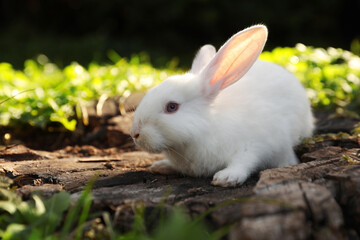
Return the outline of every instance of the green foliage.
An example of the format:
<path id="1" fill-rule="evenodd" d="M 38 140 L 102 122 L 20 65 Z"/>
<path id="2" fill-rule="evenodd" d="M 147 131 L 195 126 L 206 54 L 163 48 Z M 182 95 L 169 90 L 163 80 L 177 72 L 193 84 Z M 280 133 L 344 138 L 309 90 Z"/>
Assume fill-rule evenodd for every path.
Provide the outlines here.
<path id="1" fill-rule="evenodd" d="M 0 125 L 19 124 L 27 123 L 33 126 L 44 128 L 48 126 L 50 122 L 58 122 L 69 130 L 74 130 L 76 126 L 76 113 L 81 113 L 82 111 L 91 100 L 118 95 L 128 96 L 131 91 L 139 91 L 147 89 L 165 79 L 168 75 L 176 72 L 173 68 L 162 70 L 153 68 L 148 62 L 144 61 L 145 56 L 134 56 L 128 61 L 118 56 L 114 52 L 110 55 L 115 64 L 111 65 L 101 66 L 91 63 L 87 69 L 77 63 L 73 63 L 62 70 L 52 63 L 49 62 L 46 56 L 40 55 L 36 61 L 32 60 L 27 60 L 23 71 L 16 70 L 8 63 L 0 63 L 0 103 Z M 7 98 L 14 98 L 7 101 Z"/>
<path id="2" fill-rule="evenodd" d="M 277 63 L 283 66 L 296 75 L 306 88 L 308 95 L 313 107 L 317 109 L 337 109 L 356 110 L 360 113 L 360 58 L 352 53 L 341 49 L 330 48 L 326 50 L 321 48 L 307 47 L 301 44 L 297 44 L 295 48 L 276 48 L 271 52 L 265 52 L 261 54 L 260 59 Z"/>
<path id="3" fill-rule="evenodd" d="M 20 197 L 13 191 L 8 189 L 12 181 L 0 175 L 0 180 L 2 183 L 0 189 L 0 221 L 1 225 L 0 232 L 0 236 L 3 240 L 14 239 L 44 239 L 54 232 L 61 222 L 64 211 L 68 209 L 70 201 L 70 197 L 68 193 L 64 192 L 60 192 L 56 194 L 50 199 L 44 200 L 37 195 L 33 195 L 31 201 L 22 201 Z"/>
<path id="4" fill-rule="evenodd" d="M 90 220 L 96 215 L 90 215 L 90 208 L 92 200 L 91 194 L 91 190 L 94 180 L 87 185 L 76 203 L 70 206 L 70 194 L 64 192 L 60 192 L 45 200 L 37 195 L 32 195 L 31 201 L 23 201 L 14 191 L 9 189 L 13 181 L 0 175 L 0 238 L 4 240 L 35 240 L 39 239 L 58 240 L 66 239 L 70 236 L 75 239 L 85 239 L 84 234 L 84 228 L 85 222 Z M 203 215 L 198 219 L 192 220 L 179 208 L 172 210 L 170 214 L 166 217 L 161 215 L 158 225 L 150 235 L 146 230 L 145 215 L 144 207 L 140 205 L 136 210 L 133 230 L 127 233 L 123 234 L 118 233 L 111 222 L 109 214 L 105 212 L 102 214 L 106 232 L 100 233 L 99 236 L 93 236 L 93 239 L 103 239 L 106 235 L 106 239 L 119 240 L 145 240 L 186 239 L 190 240 L 213 239 L 218 239 L 225 234 L 221 232 L 210 233 L 202 222 Z"/>
<path id="5" fill-rule="evenodd" d="M 66 239 L 75 226 L 75 239 L 81 239 L 82 237 L 84 222 L 90 217 L 89 213 L 92 199 L 90 192 L 93 182 L 92 180 L 85 188 L 77 202 L 71 207 L 70 194 L 66 192 L 60 192 L 55 194 L 49 199 L 42 199 L 39 195 L 33 194 L 30 201 L 23 201 L 14 191 L 9 188 L 13 181 L 0 175 L 0 238 L 4 240 L 16 239 L 23 240 L 52 239 L 57 240 Z M 67 210 L 67 216 L 64 215 Z"/>
<path id="6" fill-rule="evenodd" d="M 61 69 L 49 61 L 46 56 L 40 55 L 36 60 L 27 60 L 23 71 L 15 70 L 9 63 L 0 63 L 0 112 L 0 125 L 12 125 L 28 123 L 33 126 L 44 128 L 57 123 L 69 130 L 74 130 L 78 120 L 82 115 L 90 101 L 119 95 L 127 97 L 131 92 L 145 90 L 157 84 L 172 74 L 181 72 L 170 65 L 168 69 L 157 69 L 151 66 L 145 55 L 135 56 L 128 61 L 120 57 L 113 51 L 108 55 L 115 64 L 103 66 L 91 63 L 87 69 L 75 62 Z M 261 59 L 277 63 L 285 67 L 296 75 L 307 89 L 308 96 L 314 109 L 341 110 L 348 110 L 360 112 L 360 62 L 360 58 L 348 51 L 333 48 L 325 49 L 309 47 L 299 44 L 294 48 L 276 48 L 271 52 L 265 52 L 260 55 Z"/>
<path id="7" fill-rule="evenodd" d="M 60 192 L 55 194 L 49 199 L 42 199 L 39 195 L 33 194 L 30 201 L 23 201 L 14 191 L 9 188 L 13 181 L 0 175 L 0 238 L 4 240 L 17 239 L 25 240 L 27 239 L 31 240 L 44 239 L 61 240 L 67 238 L 72 232 L 75 227 L 75 239 L 82 239 L 83 228 L 86 220 L 91 217 L 89 213 L 92 200 L 90 191 L 94 182 L 94 179 L 87 185 L 79 198 L 72 207 L 70 203 L 71 201 L 70 194 L 66 192 Z M 67 212 L 66 217 L 64 212 Z"/>

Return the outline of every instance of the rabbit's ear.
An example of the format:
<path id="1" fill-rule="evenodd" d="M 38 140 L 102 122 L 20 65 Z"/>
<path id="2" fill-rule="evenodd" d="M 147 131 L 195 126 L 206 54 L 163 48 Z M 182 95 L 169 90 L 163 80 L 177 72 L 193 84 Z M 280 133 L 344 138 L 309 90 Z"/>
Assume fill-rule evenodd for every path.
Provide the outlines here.
<path id="1" fill-rule="evenodd" d="M 210 96 L 216 96 L 220 90 L 230 85 L 238 80 L 247 72 L 257 59 L 262 51 L 267 39 L 267 28 L 263 25 L 256 25 L 240 32 L 231 37 L 219 50 L 215 56 L 203 70 L 201 73 L 201 77 L 204 81 L 205 87 L 203 94 Z"/>
<path id="2" fill-rule="evenodd" d="M 205 45 L 203 46 L 202 46 L 196 55 L 195 60 L 194 58 L 190 72 L 190 73 L 199 74 L 204 67 L 212 60 L 216 53 L 216 50 L 214 46 L 210 45 Z"/>

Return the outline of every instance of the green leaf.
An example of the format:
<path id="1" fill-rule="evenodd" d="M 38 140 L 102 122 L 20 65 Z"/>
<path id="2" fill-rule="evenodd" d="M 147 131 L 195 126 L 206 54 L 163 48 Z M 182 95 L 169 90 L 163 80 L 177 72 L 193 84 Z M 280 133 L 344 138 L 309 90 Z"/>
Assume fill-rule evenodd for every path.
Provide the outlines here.
<path id="1" fill-rule="evenodd" d="M 53 197 L 45 201 L 46 213 L 45 217 L 47 223 L 44 228 L 44 235 L 46 236 L 53 233 L 57 227 L 58 227 L 61 222 L 63 218 L 63 214 L 68 208 L 70 204 L 70 194 L 66 192 L 60 192 L 53 195 Z"/>
<path id="2" fill-rule="evenodd" d="M 18 235 L 27 228 L 26 227 L 26 226 L 22 224 L 15 223 L 11 223 L 13 224 L 8 225 L 2 237 L 2 240 L 7 240 L 22 239 L 22 237 Z"/>
<path id="3" fill-rule="evenodd" d="M 6 188 L 11 187 L 9 186 L 13 183 L 13 179 L 12 181 L 11 179 L 4 176 L 1 176 L 0 174 L 0 188 Z"/>
<path id="4" fill-rule="evenodd" d="M 62 124 L 67 130 L 74 131 L 76 128 L 77 121 L 74 119 L 70 120 L 70 122 L 67 118 L 56 116 L 57 115 L 52 115 L 50 118 L 50 120 L 54 122 L 58 122 Z"/>
<path id="5" fill-rule="evenodd" d="M 32 197 L 35 203 L 34 213 L 37 215 L 41 215 L 45 213 L 46 211 L 45 205 L 42 199 L 37 195 L 33 195 Z"/>
<path id="6" fill-rule="evenodd" d="M 16 204 L 12 203 L 14 202 L 6 201 L 0 201 L 0 209 L 1 209 L 8 212 L 8 213 L 13 214 L 15 213 L 17 209 Z"/>
<path id="7" fill-rule="evenodd" d="M 8 190 L 0 188 L 0 199 L 5 200 L 16 203 L 18 203 L 21 199 L 14 191 L 10 190 Z"/>
<path id="8" fill-rule="evenodd" d="M 70 194 L 66 192 L 62 191 L 55 194 L 50 199 L 46 200 L 45 201 L 46 210 L 49 211 L 53 212 L 57 214 L 61 214 L 69 207 L 70 201 Z"/>

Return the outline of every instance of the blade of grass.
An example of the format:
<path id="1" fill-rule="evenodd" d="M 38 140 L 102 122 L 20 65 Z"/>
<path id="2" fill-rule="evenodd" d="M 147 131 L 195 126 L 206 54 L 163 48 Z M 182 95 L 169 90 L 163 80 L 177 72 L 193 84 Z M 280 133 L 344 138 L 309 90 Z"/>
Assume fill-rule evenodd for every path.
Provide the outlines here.
<path id="1" fill-rule="evenodd" d="M 25 93 L 26 92 L 33 91 L 36 89 L 29 89 L 22 91 L 4 100 L 0 102 L 0 105 L 12 99 L 13 99 L 19 95 Z"/>
<path id="2" fill-rule="evenodd" d="M 60 235 L 59 240 L 65 239 L 68 234 L 70 233 L 71 229 L 76 221 L 79 220 L 79 221 L 78 225 L 81 230 L 78 231 L 82 231 L 83 226 L 81 226 L 85 221 L 89 214 L 91 203 L 92 202 L 91 191 L 92 187 L 98 176 L 99 175 L 95 175 L 89 182 L 85 187 L 80 197 L 74 207 L 70 209 L 65 219 L 64 226 L 62 230 Z M 78 217 L 80 213 L 80 217 L 78 219 Z"/>
<path id="3" fill-rule="evenodd" d="M 104 212 L 102 217 L 103 217 L 104 222 L 108 232 L 110 235 L 110 239 L 116 239 L 116 234 L 113 228 L 113 225 L 110 219 L 110 216 L 108 212 Z"/>
<path id="4" fill-rule="evenodd" d="M 81 239 L 83 231 L 85 221 L 86 221 L 89 215 L 91 205 L 92 201 L 92 197 L 90 193 L 84 198 L 83 208 L 79 219 L 78 226 L 76 232 L 75 239 Z"/>

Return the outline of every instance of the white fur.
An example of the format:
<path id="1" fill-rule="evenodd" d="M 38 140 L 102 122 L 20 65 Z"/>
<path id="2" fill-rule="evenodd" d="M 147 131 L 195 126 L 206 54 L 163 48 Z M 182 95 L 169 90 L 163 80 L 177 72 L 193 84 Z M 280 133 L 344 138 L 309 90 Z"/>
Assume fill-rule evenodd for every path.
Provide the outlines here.
<path id="1" fill-rule="evenodd" d="M 193 63 L 197 69 L 183 75 L 172 76 L 148 92 L 136 110 L 131 131 L 132 136 L 139 134 L 138 138 L 134 139 L 136 144 L 151 152 L 163 152 L 166 159 L 153 164 L 151 171 L 167 174 L 175 171 L 192 176 L 214 176 L 212 184 L 223 186 L 232 186 L 241 184 L 253 173 L 261 169 L 273 167 L 284 167 L 298 162 L 292 148 L 299 143 L 301 138 L 311 136 L 313 129 L 313 119 L 309 102 L 304 89 L 295 76 L 276 64 L 257 60 L 246 74 L 242 76 L 240 80 L 221 90 L 214 97 L 204 96 L 204 77 L 203 70 L 212 59 L 211 48 L 206 47 L 209 54 L 201 55 L 201 49 L 194 62 L 201 58 L 203 64 Z M 168 101 L 174 101 L 180 104 L 179 111 L 170 114 L 165 112 L 165 107 Z"/>

